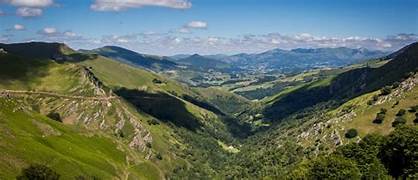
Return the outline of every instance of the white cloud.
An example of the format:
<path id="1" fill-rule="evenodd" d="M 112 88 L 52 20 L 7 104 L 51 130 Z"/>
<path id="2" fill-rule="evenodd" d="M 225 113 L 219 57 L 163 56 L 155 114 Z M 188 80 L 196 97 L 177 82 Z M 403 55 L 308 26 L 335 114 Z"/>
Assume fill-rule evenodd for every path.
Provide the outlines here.
<path id="1" fill-rule="evenodd" d="M 47 27 L 43 28 L 40 32 L 39 30 L 38 34 L 49 36 L 54 35 L 58 33 L 57 29 L 53 27 Z"/>
<path id="2" fill-rule="evenodd" d="M 187 0 L 95 0 L 95 2 L 89 7 L 93 10 L 98 11 L 121 11 L 130 8 L 140 8 L 146 6 L 154 6 L 171 8 L 178 9 L 186 9 L 191 8 L 192 4 Z"/>
<path id="3" fill-rule="evenodd" d="M 80 48 L 95 48 L 106 45 L 112 45 L 121 46 L 143 53 L 161 55 L 186 54 L 192 54 L 196 53 L 203 54 L 215 54 L 222 53 L 226 54 L 245 53 L 257 53 L 277 48 L 285 49 L 304 48 L 346 47 L 351 48 L 365 48 L 375 50 L 394 51 L 408 44 L 418 41 L 418 34 L 400 34 L 384 37 L 367 37 L 357 36 L 337 37 L 317 36 L 306 33 L 302 34 L 286 35 L 278 33 L 262 34 L 256 35 L 250 34 L 234 37 L 229 37 L 211 36 L 207 37 L 201 36 L 195 36 L 191 34 L 179 34 L 176 32 L 160 33 L 156 32 L 121 35 L 108 35 L 97 38 L 84 37 L 71 31 L 60 31 L 54 28 L 45 28 L 38 32 L 40 36 L 34 39 L 38 41 L 61 42 L 66 43 L 73 47 Z M 8 38 L 13 40 L 13 36 Z"/>
<path id="4" fill-rule="evenodd" d="M 63 33 L 65 36 L 72 37 L 76 37 L 77 35 L 77 34 L 71 31 L 67 31 Z"/>
<path id="5" fill-rule="evenodd" d="M 43 11 L 42 9 L 38 8 L 22 7 L 21 7 L 16 10 L 16 15 L 23 17 L 34 17 L 42 15 Z"/>
<path id="6" fill-rule="evenodd" d="M 52 0 L 0 0 L 0 3 L 4 3 L 12 5 L 17 7 L 16 11 L 16 15 L 18 16 L 25 17 L 30 17 L 41 16 L 43 13 L 43 9 L 50 6 L 54 4 L 54 1 Z"/>
<path id="7" fill-rule="evenodd" d="M 189 22 L 186 26 L 185 24 L 185 28 L 200 29 L 206 29 L 208 26 L 207 22 L 201 21 L 193 21 Z"/>
<path id="8" fill-rule="evenodd" d="M 190 29 L 186 28 L 183 27 L 183 28 L 178 29 L 178 32 L 183 33 L 190 33 Z"/>
<path id="9" fill-rule="evenodd" d="M 50 6 L 54 3 L 53 0 L 6 0 L 6 2 L 14 6 L 21 7 L 27 7 L 38 8 L 42 8 Z"/>
<path id="10" fill-rule="evenodd" d="M 15 24 L 13 28 L 16 30 L 20 31 L 21 30 L 25 30 L 25 26 L 20 24 Z"/>

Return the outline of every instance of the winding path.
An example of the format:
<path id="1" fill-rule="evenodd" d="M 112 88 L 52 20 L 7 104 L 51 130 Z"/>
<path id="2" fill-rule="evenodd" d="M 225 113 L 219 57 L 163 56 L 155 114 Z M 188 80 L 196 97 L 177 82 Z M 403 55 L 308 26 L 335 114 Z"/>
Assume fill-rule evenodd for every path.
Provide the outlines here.
<path id="1" fill-rule="evenodd" d="M 18 96 L 23 95 L 40 95 L 49 96 L 67 99 L 85 100 L 100 101 L 109 101 L 109 100 L 117 98 L 116 96 L 77 96 L 67 95 L 51 92 L 37 91 L 33 91 L 15 90 L 0 90 L 0 97 Z"/>

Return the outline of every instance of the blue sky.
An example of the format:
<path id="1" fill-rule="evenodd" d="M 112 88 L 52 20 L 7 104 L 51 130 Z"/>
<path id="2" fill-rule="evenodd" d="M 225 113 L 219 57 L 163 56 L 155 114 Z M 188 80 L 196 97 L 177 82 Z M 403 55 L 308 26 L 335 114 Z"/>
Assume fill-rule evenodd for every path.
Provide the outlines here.
<path id="1" fill-rule="evenodd" d="M 210 54 L 225 53 L 230 54 L 244 52 L 259 52 L 275 48 L 289 49 L 294 48 L 339 47 L 365 48 L 385 50 L 393 50 L 412 42 L 417 41 L 418 27 L 418 1 L 414 0 L 0 0 L 0 42 L 45 41 L 53 41 L 64 42 L 75 48 L 94 48 L 106 45 L 116 45 L 126 47 L 142 53 L 165 55 L 169 55 L 181 53 L 195 53 Z"/>

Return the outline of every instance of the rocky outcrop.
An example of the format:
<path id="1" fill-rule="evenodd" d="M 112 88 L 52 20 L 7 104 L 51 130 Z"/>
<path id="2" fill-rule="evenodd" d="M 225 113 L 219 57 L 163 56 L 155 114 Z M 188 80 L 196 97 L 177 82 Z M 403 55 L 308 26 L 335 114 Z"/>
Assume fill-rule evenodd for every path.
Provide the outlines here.
<path id="1" fill-rule="evenodd" d="M 106 95 L 106 93 L 105 89 L 108 89 L 95 75 L 88 67 L 83 67 L 83 74 L 85 78 L 86 78 L 92 83 L 95 88 L 95 93 L 98 95 Z M 109 89 L 109 93 L 111 93 L 110 91 Z"/>
<path id="2" fill-rule="evenodd" d="M 406 92 L 407 92 L 413 89 L 418 83 L 418 75 L 413 75 L 400 83 L 398 87 L 392 90 L 393 91 L 389 94 L 384 96 L 380 96 L 376 102 L 375 101 L 376 106 L 378 104 L 382 104 L 384 103 L 400 97 Z"/>

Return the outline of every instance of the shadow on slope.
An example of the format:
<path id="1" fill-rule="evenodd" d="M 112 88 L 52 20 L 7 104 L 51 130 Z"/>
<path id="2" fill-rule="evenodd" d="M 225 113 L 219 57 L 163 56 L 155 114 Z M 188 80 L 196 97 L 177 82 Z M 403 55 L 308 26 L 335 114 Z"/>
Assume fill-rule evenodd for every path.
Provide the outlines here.
<path id="1" fill-rule="evenodd" d="M 202 125 L 196 117 L 187 110 L 185 103 L 178 99 L 170 95 L 163 93 L 149 93 L 144 91 L 122 88 L 115 91 L 116 94 L 122 97 L 129 102 L 135 106 L 140 110 L 153 116 L 159 119 L 164 122 L 171 123 L 178 127 L 183 127 L 190 130 L 195 131 L 201 127 Z"/>
<path id="2" fill-rule="evenodd" d="M 206 109 L 215 113 L 216 114 L 223 116 L 225 116 L 225 114 L 220 110 L 216 107 L 206 102 L 193 97 L 189 95 L 184 94 L 183 96 L 182 94 L 182 99 L 183 99 L 191 103 L 204 109 Z"/>
<path id="3" fill-rule="evenodd" d="M 18 81 L 27 82 L 31 80 L 35 77 L 42 77 L 48 75 L 48 65 L 52 62 L 48 61 L 38 61 L 27 59 L 23 59 L 23 58 L 8 54 L 0 54 L 0 78 L 3 83 L 12 83 L 12 81 Z"/>

